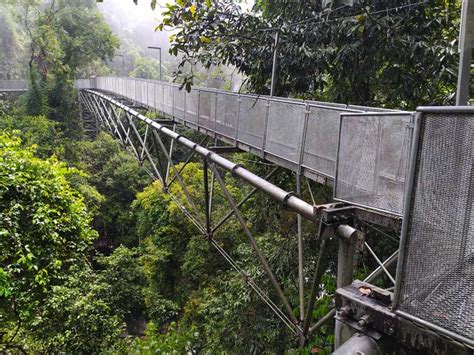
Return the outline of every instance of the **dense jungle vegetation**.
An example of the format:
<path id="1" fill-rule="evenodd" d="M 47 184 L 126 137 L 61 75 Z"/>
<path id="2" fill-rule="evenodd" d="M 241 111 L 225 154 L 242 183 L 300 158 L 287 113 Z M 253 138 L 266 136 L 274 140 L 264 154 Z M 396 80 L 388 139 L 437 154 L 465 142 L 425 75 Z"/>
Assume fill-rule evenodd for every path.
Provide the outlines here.
<path id="1" fill-rule="evenodd" d="M 144 168 L 109 134 L 84 135 L 74 83 L 75 78 L 118 72 L 111 63 L 124 40 L 115 34 L 98 11 L 95 0 L 2 0 L 0 7 L 0 69 L 11 78 L 27 75 L 31 89 L 17 100 L 0 102 L 0 353 L 97 353 L 101 352 L 174 353 L 329 353 L 333 343 L 333 322 L 329 322 L 312 336 L 304 349 L 297 350 L 297 340 L 194 227 L 157 181 L 152 181 Z M 358 104 L 408 108 L 427 103 L 443 104 L 452 101 L 456 78 L 459 2 L 435 0 L 394 11 L 380 10 L 406 5 L 408 1 L 356 1 L 354 8 L 339 7 L 335 1 L 323 9 L 320 1 L 257 1 L 252 11 L 242 11 L 237 3 L 220 0 L 195 1 L 178 0 L 166 8 L 157 29 L 179 28 L 171 34 L 170 54 L 177 55 L 179 60 L 165 69 L 166 78 L 175 77 L 185 88 L 198 83 L 206 84 L 205 69 L 215 70 L 214 76 L 225 76 L 228 64 L 242 73 L 249 91 L 268 93 L 272 54 L 272 27 L 281 31 L 277 94 Z M 298 304 L 296 218 L 261 194 L 257 194 L 241 210 L 293 305 Z M 270 295 L 272 290 L 236 220 L 229 221 L 215 237 L 221 245 Z M 333 306 L 336 243 L 324 257 L 329 259 L 312 319 L 322 318 Z M 375 229 L 371 225 L 361 226 L 379 255 L 388 256 L 398 245 L 397 231 Z M 181 173 L 195 201 L 203 201 L 203 173 L 201 163 L 195 159 Z M 304 222 L 305 271 L 310 275 L 317 261 L 318 244 L 314 225 Z M 121 74 L 157 79 L 157 62 L 137 55 L 133 65 Z M 232 159 L 264 177 L 271 169 L 271 165 L 247 153 L 233 154 Z M 331 201 L 330 188 L 311 183 L 312 193 L 305 187 L 302 198 L 319 203 Z M 356 277 L 364 278 L 377 264 L 365 251 L 357 253 Z M 249 187 L 227 174 L 226 186 L 237 201 L 249 192 Z M 288 191 L 295 191 L 293 173 L 281 170 L 271 180 Z M 218 221 L 229 210 L 216 183 L 214 217 Z M 183 192 L 177 183 L 171 191 L 186 205 Z M 200 142 L 200 134 L 182 129 L 182 133 Z M 382 287 L 390 285 L 383 276 L 378 282 Z M 176 148 L 176 158 L 187 153 Z M 130 43 L 128 54 L 137 52 Z"/>

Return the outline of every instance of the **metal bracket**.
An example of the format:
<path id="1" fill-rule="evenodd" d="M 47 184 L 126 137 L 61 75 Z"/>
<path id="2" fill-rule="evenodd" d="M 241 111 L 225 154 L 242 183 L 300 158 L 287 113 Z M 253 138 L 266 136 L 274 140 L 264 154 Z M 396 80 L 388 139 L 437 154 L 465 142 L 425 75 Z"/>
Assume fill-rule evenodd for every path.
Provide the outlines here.
<path id="1" fill-rule="evenodd" d="M 350 285 L 336 290 L 335 300 L 337 312 L 335 318 L 358 332 L 364 333 L 376 340 L 385 340 L 394 347 L 390 350 L 398 353 L 402 349 L 408 352 L 418 351 L 435 354 L 469 354 L 470 350 L 458 343 L 441 336 L 426 328 L 420 327 L 391 311 L 391 304 L 393 300 L 393 294 L 387 291 L 361 281 L 356 280 Z"/>

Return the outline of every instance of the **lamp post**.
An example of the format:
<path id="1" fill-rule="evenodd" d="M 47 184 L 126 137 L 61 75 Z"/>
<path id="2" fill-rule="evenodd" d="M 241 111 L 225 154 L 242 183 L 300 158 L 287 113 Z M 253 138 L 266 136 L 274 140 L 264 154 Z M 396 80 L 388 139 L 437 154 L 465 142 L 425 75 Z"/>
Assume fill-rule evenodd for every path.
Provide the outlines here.
<path id="1" fill-rule="evenodd" d="M 275 93 L 276 82 L 277 80 L 278 55 L 279 35 L 279 29 L 276 29 L 275 34 L 274 41 L 275 39 L 274 46 L 273 57 L 272 72 L 271 81 L 270 96 L 273 97 Z"/>
<path id="2" fill-rule="evenodd" d="M 161 82 L 162 78 L 162 60 L 161 51 L 161 47 L 152 46 L 148 46 L 149 49 L 154 49 L 159 50 L 159 79 Z"/>

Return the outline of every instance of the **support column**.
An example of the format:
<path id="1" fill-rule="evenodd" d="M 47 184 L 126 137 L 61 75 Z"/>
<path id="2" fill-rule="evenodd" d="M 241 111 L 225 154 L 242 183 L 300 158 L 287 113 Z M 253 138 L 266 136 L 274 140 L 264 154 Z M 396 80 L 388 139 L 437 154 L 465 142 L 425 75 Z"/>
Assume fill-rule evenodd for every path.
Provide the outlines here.
<path id="1" fill-rule="evenodd" d="M 333 355 L 357 355 L 361 354 L 370 355 L 378 355 L 383 353 L 375 341 L 371 338 L 365 335 L 358 333 L 356 333 L 348 340 L 341 346 L 333 352 Z"/>
<path id="2" fill-rule="evenodd" d="M 336 230 L 336 235 L 339 240 L 338 256 L 337 279 L 337 288 L 341 288 L 351 284 L 353 280 L 353 268 L 355 249 L 355 244 L 357 236 L 357 231 L 353 228 L 347 225 L 340 225 Z M 351 329 L 336 319 L 335 324 L 335 349 L 337 349 L 352 336 Z"/>

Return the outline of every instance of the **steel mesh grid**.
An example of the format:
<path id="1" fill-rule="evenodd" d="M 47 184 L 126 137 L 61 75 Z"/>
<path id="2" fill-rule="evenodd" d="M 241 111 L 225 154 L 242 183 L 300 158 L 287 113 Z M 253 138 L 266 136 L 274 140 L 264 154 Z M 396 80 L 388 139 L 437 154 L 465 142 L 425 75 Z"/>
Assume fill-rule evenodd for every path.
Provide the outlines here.
<path id="1" fill-rule="evenodd" d="M 147 100 L 147 89 L 146 82 L 140 81 L 139 84 L 139 100 L 138 100 L 141 104 L 145 104 L 146 106 Z"/>
<path id="2" fill-rule="evenodd" d="M 214 93 L 208 92 L 209 91 L 200 90 L 199 95 L 199 118 L 198 123 L 202 126 L 210 129 L 214 129 L 214 122 L 212 121 L 213 115 L 211 111 L 212 107 L 212 100 L 214 97 Z"/>
<path id="3" fill-rule="evenodd" d="M 154 87 L 155 87 L 154 102 L 154 107 L 159 111 L 163 111 L 163 85 L 161 84 L 156 84 L 155 82 Z"/>
<path id="4" fill-rule="evenodd" d="M 154 83 L 147 83 L 147 106 L 154 108 L 155 108 L 154 104 L 155 92 L 155 87 Z"/>
<path id="5" fill-rule="evenodd" d="M 185 115 L 185 92 L 184 90 L 180 90 L 178 86 L 173 88 L 174 92 L 174 116 L 180 119 L 184 119 Z"/>
<path id="6" fill-rule="evenodd" d="M 243 142 L 257 148 L 262 148 L 263 144 L 263 139 L 265 128 L 265 123 L 267 115 L 267 99 L 263 99 L 256 97 L 246 96 L 242 96 L 239 113 L 238 132 L 238 139 Z"/>
<path id="7" fill-rule="evenodd" d="M 292 162 L 298 165 L 300 154 L 300 147 L 303 133 L 305 113 L 305 105 L 301 105 L 271 100 L 269 109 L 267 130 L 266 147 L 265 147 L 268 152 Z"/>
<path id="8" fill-rule="evenodd" d="M 198 90 L 194 89 L 189 92 L 190 93 L 186 92 L 185 105 L 186 103 L 185 112 L 185 121 L 192 123 L 197 123 L 198 101 Z"/>
<path id="9" fill-rule="evenodd" d="M 164 93 L 164 97 L 163 112 L 169 115 L 173 115 L 173 91 L 174 87 L 172 86 L 166 85 L 163 87 Z"/>
<path id="10" fill-rule="evenodd" d="M 405 179 L 411 135 L 409 125 L 412 119 L 412 115 L 408 113 L 388 113 L 372 114 L 363 113 L 359 114 L 342 114 L 341 122 L 335 195 L 336 199 L 398 215 L 402 215 Z"/>
<path id="11" fill-rule="evenodd" d="M 217 96 L 216 121 L 216 131 L 223 135 L 228 136 L 226 137 L 234 138 L 236 133 L 238 116 L 239 104 L 239 96 L 231 94 L 218 93 Z"/>
<path id="12" fill-rule="evenodd" d="M 306 136 L 304 144 L 303 166 L 310 169 L 330 177 L 334 177 L 337 152 L 337 146 L 339 131 L 340 114 L 348 112 L 337 107 L 332 107 L 310 106 L 310 111 L 308 119 L 308 123 Z"/>
<path id="13" fill-rule="evenodd" d="M 400 284 L 399 308 L 407 313 L 472 340 L 474 336 L 474 220 L 473 198 L 474 190 L 474 114 L 429 113 L 424 115 L 420 136 L 413 187 L 406 216 L 408 226 L 405 238 L 404 254 Z"/>

